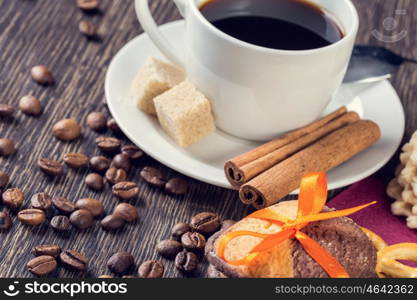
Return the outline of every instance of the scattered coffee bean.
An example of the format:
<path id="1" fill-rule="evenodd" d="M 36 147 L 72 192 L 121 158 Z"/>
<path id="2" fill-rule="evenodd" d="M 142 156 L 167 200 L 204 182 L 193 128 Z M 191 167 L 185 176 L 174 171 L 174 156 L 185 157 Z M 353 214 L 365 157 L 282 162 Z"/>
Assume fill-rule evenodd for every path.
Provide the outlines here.
<path id="1" fill-rule="evenodd" d="M 45 222 L 46 218 L 45 212 L 43 210 L 37 209 L 25 209 L 18 212 L 17 217 L 21 223 L 32 226 L 35 226 L 40 225 Z"/>
<path id="2" fill-rule="evenodd" d="M 122 169 L 118 169 L 114 167 L 112 167 L 108 169 L 105 174 L 105 177 L 108 182 L 113 185 L 126 180 L 127 179 L 127 175 L 126 171 Z"/>
<path id="3" fill-rule="evenodd" d="M 57 216 L 55 216 L 51 219 L 50 224 L 53 229 L 57 231 L 64 232 L 69 231 L 71 228 L 71 224 L 69 219 L 67 216 L 59 215 Z"/>
<path id="4" fill-rule="evenodd" d="M 50 210 L 52 206 L 52 198 L 49 194 L 42 192 L 43 193 L 38 193 L 33 195 L 31 198 L 31 204 L 32 208 L 39 209 L 46 211 Z"/>
<path id="5" fill-rule="evenodd" d="M 9 230 L 12 226 L 13 223 L 11 218 L 9 214 L 6 212 L 0 212 L 0 231 L 5 230 Z"/>
<path id="6" fill-rule="evenodd" d="M 116 230 L 124 226 L 125 222 L 125 220 L 121 217 L 117 215 L 112 214 L 107 216 L 101 220 L 101 226 L 104 230 L 111 231 Z"/>
<path id="7" fill-rule="evenodd" d="M 120 149 L 121 143 L 119 139 L 111 137 L 97 137 L 95 141 L 98 148 L 104 152 L 109 153 L 118 151 Z"/>
<path id="8" fill-rule="evenodd" d="M 186 233 L 187 232 L 191 231 L 191 227 L 188 224 L 180 222 L 180 223 L 175 224 L 171 231 L 173 238 L 180 240 L 182 235 Z"/>
<path id="9" fill-rule="evenodd" d="M 52 84 L 54 81 L 52 74 L 46 66 L 42 65 L 36 65 L 38 66 L 34 66 L 31 70 L 31 75 L 33 80 L 39 84 L 44 85 Z"/>
<path id="10" fill-rule="evenodd" d="M 127 222 L 133 222 L 137 220 L 138 218 L 138 214 L 137 210 L 133 205 L 126 203 L 119 203 L 114 210 L 113 214 L 116 216 L 118 216 L 125 220 Z"/>
<path id="11" fill-rule="evenodd" d="M 31 259 L 27 264 L 28 271 L 32 273 L 37 276 L 44 276 L 56 270 L 57 266 L 57 262 L 53 256 L 44 255 Z"/>
<path id="12" fill-rule="evenodd" d="M 12 117 L 15 111 L 14 107 L 10 105 L 4 104 L 0 104 L 0 118 L 8 118 Z"/>
<path id="13" fill-rule="evenodd" d="M 85 154 L 81 153 L 66 153 L 63 157 L 64 162 L 69 166 L 73 168 L 80 168 L 88 166 L 89 159 L 88 158 Z"/>
<path id="14" fill-rule="evenodd" d="M 15 148 L 14 142 L 12 140 L 5 138 L 0 138 L 0 156 L 9 156 L 15 153 L 16 149 Z"/>
<path id="15" fill-rule="evenodd" d="M 178 178 L 172 178 L 165 184 L 165 188 L 166 192 L 167 192 L 174 195 L 182 195 L 188 192 L 188 183 L 184 179 Z"/>
<path id="16" fill-rule="evenodd" d="M 95 217 L 96 217 L 100 216 L 104 214 L 104 207 L 101 201 L 95 199 L 89 198 L 85 198 L 78 200 L 75 204 L 77 209 L 84 209 L 90 211 L 91 214 Z"/>
<path id="17" fill-rule="evenodd" d="M 95 131 L 100 132 L 104 131 L 107 127 L 107 119 L 105 116 L 102 112 L 91 112 L 87 117 L 87 124 L 91 129 Z"/>
<path id="18" fill-rule="evenodd" d="M 235 224 L 237 222 L 233 220 L 224 220 L 222 223 L 221 230 L 225 230 L 229 228 Z"/>
<path id="19" fill-rule="evenodd" d="M 122 134 L 122 132 L 117 123 L 114 119 L 110 119 L 107 123 L 107 127 L 115 134 L 118 135 Z"/>
<path id="20" fill-rule="evenodd" d="M 183 250 L 183 246 L 178 241 L 172 240 L 163 240 L 158 243 L 156 247 L 156 252 L 157 250 L 158 254 L 166 258 L 175 258 L 176 255 Z"/>
<path id="21" fill-rule="evenodd" d="M 10 178 L 9 178 L 8 174 L 0 170 L 0 188 L 2 188 L 6 186 L 9 182 Z"/>
<path id="22" fill-rule="evenodd" d="M 143 157 L 144 156 L 144 152 L 141 149 L 134 145 L 126 145 L 122 147 L 121 150 L 122 153 L 127 155 L 131 160 L 137 160 Z"/>
<path id="23" fill-rule="evenodd" d="M 78 252 L 74 250 L 65 250 L 61 252 L 60 256 L 60 260 L 64 266 L 65 267 L 72 270 L 83 271 L 87 269 L 88 264 L 88 260 L 85 256 Z"/>
<path id="24" fill-rule="evenodd" d="M 165 186 L 166 180 L 161 171 L 152 167 L 144 167 L 140 173 L 140 175 L 145 181 L 151 185 L 160 188 Z"/>
<path id="25" fill-rule="evenodd" d="M 181 251 L 183 252 L 179 252 L 175 258 L 175 265 L 178 270 L 185 272 L 190 272 L 194 271 L 197 267 L 199 262 L 198 257 L 194 253 L 186 251 Z"/>
<path id="26" fill-rule="evenodd" d="M 136 183 L 132 182 L 128 182 L 124 181 L 125 182 L 120 182 L 116 184 L 112 187 L 112 192 L 115 196 L 124 200 L 128 200 L 133 198 L 137 196 L 139 192 L 139 189 Z"/>
<path id="27" fill-rule="evenodd" d="M 99 191 L 103 189 L 104 187 L 104 180 L 102 176 L 96 173 L 89 173 L 85 179 L 85 182 L 88 187 L 94 190 Z"/>
<path id="28" fill-rule="evenodd" d="M 141 264 L 139 268 L 138 269 L 138 274 L 140 278 L 160 278 L 163 276 L 164 270 L 164 266 L 162 262 L 157 260 L 148 260 Z"/>
<path id="29" fill-rule="evenodd" d="M 208 236 L 216 232 L 220 229 L 221 225 L 221 220 L 219 216 L 217 214 L 209 212 L 204 212 L 196 215 L 191 219 L 190 225 L 192 229 L 204 235 Z"/>
<path id="30" fill-rule="evenodd" d="M 57 122 L 54 126 L 52 131 L 54 136 L 61 140 L 65 141 L 69 141 L 73 140 L 77 138 L 81 135 L 81 128 L 80 126 L 75 120 L 71 119 L 64 119 L 62 120 Z"/>
<path id="31" fill-rule="evenodd" d="M 133 257 L 130 253 L 126 252 L 118 252 L 114 254 L 113 254 L 108 261 L 107 265 L 109 269 L 113 272 L 117 274 L 120 274 L 126 272 L 129 268 L 133 266 L 134 262 L 134 258 Z"/>
<path id="32" fill-rule="evenodd" d="M 110 159 L 107 158 L 103 156 L 95 156 L 91 158 L 89 162 L 90 168 L 97 172 L 102 173 L 109 169 L 111 163 Z"/>
<path id="33" fill-rule="evenodd" d="M 62 213 L 68 215 L 75 211 L 76 208 L 74 203 L 63 197 L 53 197 L 52 200 L 52 202 L 56 209 L 57 209 Z"/>
<path id="34" fill-rule="evenodd" d="M 122 153 L 115 155 L 112 161 L 112 166 L 117 168 L 120 169 L 124 169 L 128 173 L 131 167 L 131 162 L 129 156 L 125 154 Z"/>
<path id="35" fill-rule="evenodd" d="M 64 170 L 63 165 L 59 162 L 54 160 L 43 158 L 42 158 L 38 160 L 38 165 L 43 172 L 47 175 L 52 176 L 60 176 L 63 174 Z"/>
<path id="36" fill-rule="evenodd" d="M 14 210 L 20 208 L 23 203 L 25 196 L 23 192 L 20 189 L 16 188 L 10 188 L 3 192 L 2 196 L 4 205 Z"/>
<path id="37" fill-rule="evenodd" d="M 78 8 L 83 9 L 81 10 L 89 11 L 96 10 L 98 7 L 98 0 L 77 0 L 76 3 Z"/>
<path id="38" fill-rule="evenodd" d="M 41 114 L 42 112 L 42 107 L 41 103 L 39 99 L 33 96 L 29 95 L 22 97 L 19 103 L 19 108 L 24 114 L 32 116 L 37 116 Z"/>
<path id="39" fill-rule="evenodd" d="M 36 246 L 32 249 L 32 253 L 36 256 L 41 256 L 45 255 L 50 256 L 57 258 L 61 252 L 61 248 L 57 245 L 38 245 L 40 246 Z"/>
<path id="40" fill-rule="evenodd" d="M 197 232 L 187 232 L 181 236 L 181 242 L 185 249 L 189 250 L 190 251 L 201 251 L 204 249 L 206 242 L 205 237 L 201 234 Z"/>
<path id="41" fill-rule="evenodd" d="M 83 34 L 88 37 L 92 37 L 96 36 L 97 32 L 97 26 L 93 23 L 92 22 L 83 20 L 79 24 L 79 31 Z"/>
<path id="42" fill-rule="evenodd" d="M 92 214 L 89 210 L 83 209 L 79 209 L 75 211 L 70 215 L 70 220 L 71 224 L 75 226 L 77 228 L 82 230 L 90 227 L 93 226 L 94 220 L 94 218 Z"/>

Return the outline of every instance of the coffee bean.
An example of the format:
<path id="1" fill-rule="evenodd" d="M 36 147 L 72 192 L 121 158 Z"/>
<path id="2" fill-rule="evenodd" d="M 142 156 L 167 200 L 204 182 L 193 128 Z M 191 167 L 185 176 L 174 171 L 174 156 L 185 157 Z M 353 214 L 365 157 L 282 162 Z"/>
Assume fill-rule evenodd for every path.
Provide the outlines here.
<path id="1" fill-rule="evenodd" d="M 95 218 L 104 214 L 104 207 L 101 201 L 95 199 L 89 198 L 85 198 L 78 200 L 75 204 L 77 209 L 85 209 L 89 211 Z"/>
<path id="2" fill-rule="evenodd" d="M 35 226 L 40 225 L 45 222 L 46 218 L 45 212 L 43 210 L 37 209 L 25 209 L 18 212 L 17 217 L 21 223 L 32 226 Z"/>
<path id="3" fill-rule="evenodd" d="M 88 260 L 85 256 L 78 252 L 74 250 L 66 250 L 62 251 L 59 257 L 64 267 L 68 268 L 68 269 L 80 271 L 84 271 L 87 269 L 88 265 Z"/>
<path id="4" fill-rule="evenodd" d="M 157 169 L 150 167 L 144 167 L 140 173 L 140 175 L 145 181 L 151 185 L 159 188 L 164 186 L 166 182 L 165 176 L 163 176 L 162 172 Z"/>
<path id="5" fill-rule="evenodd" d="M 76 3 L 77 7 L 83 10 L 88 11 L 96 10 L 98 7 L 98 0 L 77 0 Z"/>
<path id="6" fill-rule="evenodd" d="M 83 20 L 79 24 L 79 31 L 83 34 L 88 37 L 93 37 L 96 35 L 97 31 L 97 26 L 93 23 L 92 22 Z"/>
<path id="7" fill-rule="evenodd" d="M 133 205 L 126 203 L 119 203 L 114 210 L 113 214 L 116 216 L 118 216 L 125 220 L 127 222 L 133 222 L 137 220 L 138 218 L 138 214 L 137 210 Z"/>
<path id="8" fill-rule="evenodd" d="M 69 166 L 73 168 L 79 168 L 88 166 L 88 164 L 89 160 L 87 156 L 82 153 L 66 153 L 63 157 L 64 162 Z"/>
<path id="9" fill-rule="evenodd" d="M 47 175 L 52 176 L 60 176 L 63 174 L 64 170 L 63 165 L 59 162 L 54 160 L 43 158 L 42 158 L 38 160 L 38 165 L 43 172 Z"/>
<path id="10" fill-rule="evenodd" d="M 15 111 L 14 107 L 10 105 L 4 104 L 0 104 L 0 118 L 8 118 L 12 117 Z"/>
<path id="11" fill-rule="evenodd" d="M 224 220 L 222 223 L 221 230 L 225 230 L 229 228 L 235 224 L 237 222 L 233 220 Z"/>
<path id="12" fill-rule="evenodd" d="M 54 230 L 62 232 L 69 231 L 71 228 L 71 224 L 69 218 L 66 216 L 59 215 L 53 217 L 50 222 L 50 225 Z"/>
<path id="13" fill-rule="evenodd" d="M 117 168 L 120 169 L 124 169 L 128 173 L 131 167 L 131 162 L 129 156 L 125 154 L 122 153 L 115 155 L 112 161 L 112 166 Z"/>
<path id="14" fill-rule="evenodd" d="M 179 252 L 175 258 L 175 265 L 178 270 L 185 272 L 190 272 L 194 271 L 197 267 L 199 262 L 198 258 L 194 253 L 185 251 L 181 251 L 183 252 Z"/>
<path id="15" fill-rule="evenodd" d="M 179 240 L 184 233 L 191 231 L 191 227 L 188 224 L 180 222 L 175 225 L 174 226 L 171 231 L 171 233 L 174 238 Z"/>
<path id="16" fill-rule="evenodd" d="M 144 152 L 141 149 L 134 145 L 126 145 L 122 147 L 121 150 L 122 153 L 127 155 L 131 160 L 137 160 L 143 157 L 144 156 Z"/>
<path id="17" fill-rule="evenodd" d="M 70 214 L 75 211 L 76 208 L 74 203 L 63 197 L 56 197 L 56 196 L 52 198 L 52 202 L 56 209 L 58 209 L 61 213 L 69 215 Z"/>
<path id="18" fill-rule="evenodd" d="M 129 268 L 133 266 L 134 262 L 134 258 L 133 257 L 130 253 L 126 252 L 118 252 L 114 254 L 113 254 L 108 261 L 107 265 L 109 269 L 113 272 L 117 274 L 120 274 L 126 272 Z"/>
<path id="19" fill-rule="evenodd" d="M 165 184 L 165 188 L 166 192 L 167 192 L 174 195 L 182 195 L 188 192 L 188 182 L 180 178 L 172 178 Z"/>
<path id="20" fill-rule="evenodd" d="M 41 193 L 34 194 L 31 198 L 31 204 L 32 208 L 39 209 L 46 211 L 50 210 L 52 206 L 52 197 L 48 194 L 43 192 Z"/>
<path id="21" fill-rule="evenodd" d="M 117 123 L 114 119 L 110 119 L 107 123 L 107 127 L 115 134 L 118 135 L 122 134 L 122 132 Z"/>
<path id="22" fill-rule="evenodd" d="M 32 116 L 37 116 L 41 114 L 42 112 L 42 107 L 41 103 L 39 99 L 33 96 L 29 95 L 28 95 L 21 98 L 19 104 L 19 108 L 24 114 Z"/>
<path id="23" fill-rule="evenodd" d="M 116 230 L 120 228 L 125 225 L 125 221 L 122 217 L 112 214 L 114 215 L 109 215 L 102 219 L 101 222 L 101 226 L 104 230 L 113 231 L 111 230 Z"/>
<path id="24" fill-rule="evenodd" d="M 2 188 L 6 186 L 9 182 L 10 178 L 9 178 L 8 174 L 0 170 L 0 188 Z"/>
<path id="25" fill-rule="evenodd" d="M 106 279 L 115 278 L 113 276 L 109 275 L 102 275 L 97 278 Z"/>
<path id="26" fill-rule="evenodd" d="M 11 218 L 9 214 L 6 212 L 0 212 L 0 231 L 5 230 L 9 230 L 12 226 L 13 223 Z"/>
<path id="27" fill-rule="evenodd" d="M 37 276 L 42 276 L 46 275 L 55 271 L 57 267 L 57 263 L 54 257 L 46 255 L 42 255 L 32 259 L 27 264 L 28 271 L 32 273 Z"/>
<path id="28" fill-rule="evenodd" d="M 25 196 L 23 192 L 20 189 L 16 188 L 11 188 L 3 192 L 2 196 L 4 205 L 14 210 L 20 208 L 23 203 Z"/>
<path id="29" fill-rule="evenodd" d="M 209 212 L 205 212 L 195 215 L 191 220 L 190 225 L 192 229 L 203 234 L 207 236 L 212 234 L 216 232 L 220 229 L 221 225 L 221 220 L 219 216 L 217 214 Z"/>
<path id="30" fill-rule="evenodd" d="M 200 251 L 204 249 L 206 242 L 205 237 L 199 233 L 197 232 L 187 232 L 181 236 L 181 242 L 185 249 L 192 251 Z"/>
<path id="31" fill-rule="evenodd" d="M 52 131 L 54 136 L 61 140 L 65 141 L 69 141 L 73 140 L 77 138 L 81 135 L 81 128 L 80 126 L 75 120 L 71 119 L 63 119 L 55 124 Z"/>
<path id="32" fill-rule="evenodd" d="M 104 187 L 104 180 L 102 176 L 96 173 L 89 173 L 85 179 L 85 182 L 88 187 L 94 190 L 99 191 L 103 189 Z"/>
<path id="33" fill-rule="evenodd" d="M 157 260 L 148 260 L 141 264 L 138 270 L 138 274 L 140 278 L 160 278 L 163 276 L 164 270 L 164 266 L 162 262 Z"/>
<path id="34" fill-rule="evenodd" d="M 75 226 L 77 228 L 82 230 L 90 227 L 93 226 L 94 220 L 94 218 L 92 214 L 89 210 L 83 209 L 79 209 L 75 211 L 70 215 L 70 220 L 71 224 Z"/>
<path id="35" fill-rule="evenodd" d="M 179 252 L 183 250 L 183 246 L 178 241 L 172 240 L 163 240 L 158 243 L 156 247 L 156 252 L 157 250 L 158 254 L 166 258 L 174 258 Z"/>
<path id="36" fill-rule="evenodd" d="M 103 113 L 101 112 L 91 112 L 87 117 L 87 122 L 86 120 L 88 127 L 89 127 L 93 130 L 99 132 L 104 131 L 107 127 L 107 119 Z"/>
<path id="37" fill-rule="evenodd" d="M 103 156 L 95 156 L 91 158 L 89 162 L 90 166 L 90 168 L 97 172 L 102 173 L 109 169 L 111 163 L 110 159 L 107 158 Z"/>
<path id="38" fill-rule="evenodd" d="M 44 85 L 52 84 L 54 81 L 52 74 L 46 66 L 42 65 L 36 65 L 38 66 L 34 66 L 31 70 L 31 75 L 33 80 L 39 84 Z"/>
<path id="39" fill-rule="evenodd" d="M 61 252 L 61 248 L 57 245 L 37 245 L 39 246 L 35 246 L 32 250 L 32 253 L 36 256 L 42 256 L 44 255 L 51 256 L 55 258 L 57 258 Z"/>
<path id="40" fill-rule="evenodd" d="M 124 181 L 125 182 L 120 182 L 116 184 L 112 187 L 112 192 L 115 196 L 124 200 L 128 200 L 133 198 L 137 196 L 139 192 L 139 189 L 136 183 L 132 182 L 128 182 Z"/>
<path id="41" fill-rule="evenodd" d="M 14 142 L 12 140 L 5 138 L 0 138 L 0 156 L 9 156 L 15 153 L 16 149 L 15 148 Z"/>
<path id="42" fill-rule="evenodd" d="M 121 143 L 119 139 L 111 137 L 97 137 L 95 141 L 98 148 L 104 152 L 109 153 L 118 151 L 120 149 Z"/>
<path id="43" fill-rule="evenodd" d="M 108 169 L 105 174 L 105 177 L 108 182 L 113 185 L 120 182 L 125 181 L 127 177 L 127 175 L 126 171 L 122 169 L 118 169 L 114 167 L 112 167 Z"/>

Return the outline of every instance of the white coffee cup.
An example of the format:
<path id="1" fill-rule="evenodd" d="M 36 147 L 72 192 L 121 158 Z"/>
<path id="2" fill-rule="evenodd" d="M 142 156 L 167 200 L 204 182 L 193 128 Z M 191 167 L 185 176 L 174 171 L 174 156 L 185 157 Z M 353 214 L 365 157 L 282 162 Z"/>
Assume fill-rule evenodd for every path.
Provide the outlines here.
<path id="1" fill-rule="evenodd" d="M 317 119 L 334 96 L 342 82 L 349 62 L 358 29 L 359 21 L 357 11 L 350 0 L 309 0 L 319 5 L 336 17 L 345 34 L 341 40 L 326 47 L 311 50 L 295 51 L 268 49 L 241 41 L 221 31 L 214 26 L 200 13 L 198 6 L 205 0 L 174 0 L 186 22 L 185 29 L 185 42 L 181 50 L 173 48 L 160 32 L 151 15 L 148 5 L 148 0 L 135 0 L 137 14 L 142 26 L 156 45 L 167 58 L 186 69 L 189 79 L 211 100 L 217 127 L 230 134 L 247 139 L 260 141 L 269 140 L 284 132 L 300 127 Z"/>

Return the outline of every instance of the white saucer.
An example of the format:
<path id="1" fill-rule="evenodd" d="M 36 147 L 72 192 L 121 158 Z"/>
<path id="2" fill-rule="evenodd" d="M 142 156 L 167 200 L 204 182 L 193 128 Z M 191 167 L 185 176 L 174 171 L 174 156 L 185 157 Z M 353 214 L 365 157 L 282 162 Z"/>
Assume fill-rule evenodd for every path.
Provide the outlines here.
<path id="1" fill-rule="evenodd" d="M 224 174 L 223 167 L 225 161 L 237 155 L 246 152 L 260 144 L 236 138 L 218 130 L 200 142 L 187 149 L 180 148 L 163 132 L 156 119 L 138 110 L 128 97 L 130 85 L 135 75 L 146 59 L 151 56 L 165 59 L 146 34 L 141 34 L 122 48 L 112 61 L 107 72 L 105 84 L 105 90 L 109 109 L 122 130 L 129 138 L 149 155 L 169 167 L 189 176 L 207 183 L 227 188 L 231 188 Z M 339 94 L 328 109 L 329 110 L 352 101 L 349 108 L 360 113 L 363 118 L 373 120 L 381 126 L 382 137 L 375 145 L 328 173 L 329 189 L 335 189 L 351 184 L 364 178 L 375 172 L 388 162 L 397 149 L 403 137 L 405 120 L 402 105 L 396 92 L 388 81 L 384 81 L 365 90 L 358 95 L 357 87 L 343 86 Z M 160 26 L 161 30 L 175 47 L 181 50 L 184 21 L 177 21 Z"/>

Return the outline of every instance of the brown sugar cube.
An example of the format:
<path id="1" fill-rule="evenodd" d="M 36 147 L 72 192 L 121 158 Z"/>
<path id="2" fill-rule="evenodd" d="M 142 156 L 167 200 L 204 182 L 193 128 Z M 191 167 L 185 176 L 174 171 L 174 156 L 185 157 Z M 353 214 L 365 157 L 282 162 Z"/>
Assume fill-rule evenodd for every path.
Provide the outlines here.
<path id="1" fill-rule="evenodd" d="M 172 137 L 179 146 L 186 147 L 200 140 L 208 135 L 215 130 L 215 127 L 209 100 L 199 91 L 194 86 L 189 80 L 185 81 L 159 96 L 154 99 L 154 102 L 158 118 L 161 125 L 168 135 Z"/>

